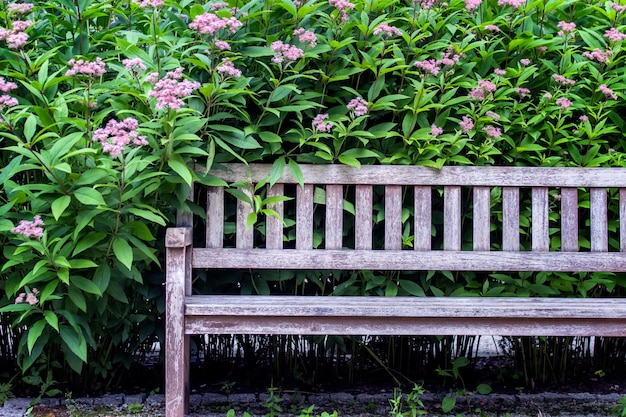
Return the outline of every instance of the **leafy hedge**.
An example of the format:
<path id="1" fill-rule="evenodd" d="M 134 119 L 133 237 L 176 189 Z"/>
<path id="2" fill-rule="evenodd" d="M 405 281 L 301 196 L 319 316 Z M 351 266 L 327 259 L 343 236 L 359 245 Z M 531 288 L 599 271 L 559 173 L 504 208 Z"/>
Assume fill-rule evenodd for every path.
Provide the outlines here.
<path id="1" fill-rule="evenodd" d="M 56 363 L 66 363 L 86 380 L 108 379 L 120 364 L 130 365 L 134 353 L 159 338 L 162 308 L 161 237 L 176 208 L 181 207 L 193 180 L 216 184 L 216 179 L 193 172 L 187 165 L 194 160 L 208 166 L 224 161 L 272 162 L 275 175 L 288 168 L 298 175 L 298 163 L 415 164 L 438 168 L 444 165 L 622 166 L 624 162 L 624 49 L 626 6 L 611 1 L 583 0 L 415 0 L 327 0 L 257 0 L 201 3 L 187 0 L 49 0 L 33 4 L 1 2 L 0 15 L 0 147 L 0 240 L 2 255 L 0 314 L 11 319 L 16 334 L 27 328 L 16 344 L 20 366 L 37 384 L 55 377 L 46 371 Z M 432 275 L 421 277 L 422 289 L 432 293 L 487 292 L 498 282 L 495 292 L 548 295 L 557 292 L 587 295 L 624 286 L 623 279 L 596 274 L 589 277 L 554 276 L 552 284 L 542 277 L 496 275 L 487 280 L 463 274 L 461 281 L 449 274 L 425 287 Z M 373 290 L 391 288 L 385 278 L 365 276 Z M 341 288 L 354 293 L 357 279 L 350 276 Z"/>

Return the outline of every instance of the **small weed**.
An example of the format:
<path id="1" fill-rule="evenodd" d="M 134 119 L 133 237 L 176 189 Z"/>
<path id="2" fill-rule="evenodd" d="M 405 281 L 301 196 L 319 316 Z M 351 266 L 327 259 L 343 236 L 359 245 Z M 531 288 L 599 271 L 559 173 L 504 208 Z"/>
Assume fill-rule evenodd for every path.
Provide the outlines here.
<path id="1" fill-rule="evenodd" d="M 611 410 L 612 414 L 621 417 L 626 417 L 626 396 L 622 397 L 619 403 Z"/>
<path id="2" fill-rule="evenodd" d="M 264 401 L 263 406 L 267 411 L 264 417 L 278 417 L 283 410 L 280 404 L 283 400 L 279 394 L 279 388 L 272 386 L 268 389 L 269 397 Z"/>
<path id="3" fill-rule="evenodd" d="M 128 404 L 127 411 L 131 414 L 137 414 L 141 412 L 143 408 L 143 405 L 139 403 Z"/>
<path id="4" fill-rule="evenodd" d="M 389 414 L 393 417 L 414 417 L 426 415 L 426 411 L 424 409 L 424 405 L 420 397 L 424 394 L 424 390 L 422 386 L 418 385 L 415 385 L 410 393 L 405 396 L 399 388 L 394 389 L 394 393 L 393 398 L 389 399 L 390 406 L 391 406 Z M 405 404 L 408 407 L 408 411 L 403 411 Z"/>
<path id="5" fill-rule="evenodd" d="M 12 392 L 12 388 L 13 386 L 11 382 L 6 382 L 8 383 L 4 383 L 0 384 L 0 406 L 3 406 L 5 401 L 10 398 L 13 398 L 14 396 Z"/>

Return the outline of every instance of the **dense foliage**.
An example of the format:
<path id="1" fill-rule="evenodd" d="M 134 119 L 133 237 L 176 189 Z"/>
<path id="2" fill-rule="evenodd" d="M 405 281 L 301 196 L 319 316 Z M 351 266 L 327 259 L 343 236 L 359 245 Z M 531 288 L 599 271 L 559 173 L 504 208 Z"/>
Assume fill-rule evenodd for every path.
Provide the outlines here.
<path id="1" fill-rule="evenodd" d="M 5 343 L 0 352 L 18 357 L 20 367 L 35 385 L 70 376 L 58 372 L 66 362 L 84 381 L 107 380 L 120 365 L 130 366 L 132 355 L 159 339 L 162 308 L 161 237 L 176 208 L 181 207 L 193 180 L 215 183 L 215 179 L 188 168 L 192 161 L 208 166 L 227 161 L 274 163 L 272 180 L 286 168 L 298 175 L 298 163 L 388 164 L 449 165 L 623 166 L 624 162 L 624 49 L 626 4 L 593 0 L 354 0 L 290 0 L 207 2 L 164 0 L 59 0 L 30 3 L 1 2 L 0 33 L 0 243 L 2 250 L 0 284 L 0 335 L 19 335 L 15 351 Z M 415 281 L 365 274 L 350 274 L 335 288 L 337 293 L 486 294 L 554 295 L 565 294 L 591 295 L 624 286 L 624 279 L 601 274 L 571 276 L 564 274 L 479 277 L 425 274 Z M 260 292 L 276 277 L 268 276 Z"/>

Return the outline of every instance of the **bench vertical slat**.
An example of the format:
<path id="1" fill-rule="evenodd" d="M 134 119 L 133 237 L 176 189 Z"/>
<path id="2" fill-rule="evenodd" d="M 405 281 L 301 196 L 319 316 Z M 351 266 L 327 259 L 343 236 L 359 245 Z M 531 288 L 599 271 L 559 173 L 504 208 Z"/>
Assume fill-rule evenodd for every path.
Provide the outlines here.
<path id="1" fill-rule="evenodd" d="M 252 206 L 247 202 L 238 199 L 237 202 L 236 236 L 236 247 L 244 249 L 252 248 L 253 244 L 254 226 L 247 227 L 246 223 L 247 223 L 248 216 L 253 210 Z M 247 188 L 241 188 L 240 190 L 247 195 L 252 202 L 253 194 L 251 190 Z"/>
<path id="2" fill-rule="evenodd" d="M 461 186 L 444 186 L 444 250 L 461 250 Z"/>
<path id="3" fill-rule="evenodd" d="M 619 226 L 620 232 L 620 252 L 626 252 L 626 188 L 619 188 L 619 222 L 620 228 Z"/>
<path id="4" fill-rule="evenodd" d="M 591 250 L 597 252 L 604 252 L 608 251 L 608 228 L 607 205 L 607 190 L 603 188 L 590 188 L 590 218 Z"/>
<path id="5" fill-rule="evenodd" d="M 223 248 L 224 222 L 224 187 L 207 187 L 207 194 L 206 221 L 206 248 Z"/>
<path id="6" fill-rule="evenodd" d="M 547 187 L 532 187 L 532 213 L 531 217 L 532 233 L 532 250 L 536 252 L 545 252 L 549 251 L 549 196 Z"/>
<path id="7" fill-rule="evenodd" d="M 490 251 L 490 201 L 491 189 L 488 187 L 474 187 L 473 194 L 473 249 L 476 251 Z"/>
<path id="8" fill-rule="evenodd" d="M 385 250 L 402 250 L 402 186 L 385 186 L 385 241 L 384 246 Z"/>
<path id="9" fill-rule="evenodd" d="M 369 185 L 357 185 L 355 192 L 355 249 L 360 250 L 368 250 L 372 249 L 373 235 L 373 187 Z"/>
<path id="10" fill-rule="evenodd" d="M 503 251 L 511 251 L 515 252 L 520 250 L 520 205 L 519 188 L 515 187 L 503 187 L 502 190 L 502 246 Z"/>
<path id="11" fill-rule="evenodd" d="M 313 217 L 314 203 L 313 199 L 314 191 L 314 186 L 311 184 L 305 184 L 302 186 L 298 186 L 296 196 L 296 249 L 313 249 Z"/>
<path id="12" fill-rule="evenodd" d="M 326 196 L 325 237 L 326 241 L 325 246 L 326 249 L 341 249 L 343 244 L 342 240 L 343 230 L 343 186 L 339 185 L 328 185 L 326 188 Z"/>
<path id="13" fill-rule="evenodd" d="M 270 249 L 283 249 L 283 228 L 284 204 L 282 201 L 277 203 L 268 205 L 268 209 L 273 210 L 277 213 L 279 217 L 268 215 L 266 218 L 266 247 Z M 284 196 L 284 184 L 276 184 L 268 188 L 267 193 L 268 197 L 279 196 Z"/>
<path id="14" fill-rule="evenodd" d="M 176 217 L 176 225 L 180 227 L 193 227 L 193 213 L 189 210 L 177 210 Z M 195 199 L 194 185 L 192 184 L 189 191 L 187 196 L 187 200 L 193 202 Z"/>
<path id="15" fill-rule="evenodd" d="M 578 190 L 575 188 L 563 188 L 561 191 L 561 250 L 567 252 L 576 252 L 579 250 L 578 237 L 579 220 L 578 211 Z"/>
<path id="16" fill-rule="evenodd" d="M 420 251 L 426 251 L 431 250 L 432 222 L 432 190 L 430 186 L 414 186 L 414 249 Z"/>

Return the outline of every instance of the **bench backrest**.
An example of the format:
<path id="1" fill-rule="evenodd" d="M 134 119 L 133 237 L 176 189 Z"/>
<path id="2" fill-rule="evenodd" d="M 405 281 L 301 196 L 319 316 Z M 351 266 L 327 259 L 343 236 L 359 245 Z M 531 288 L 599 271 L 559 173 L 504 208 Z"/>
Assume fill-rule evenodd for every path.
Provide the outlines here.
<path id="1" fill-rule="evenodd" d="M 300 165 L 304 182 L 302 187 L 288 168 L 272 187 L 267 186 L 267 196 L 290 196 L 294 200 L 270 205 L 278 215 L 265 217 L 265 234 L 260 236 L 246 222 L 252 206 L 241 200 L 237 200 L 235 238 L 231 248 L 225 247 L 226 202 L 224 187 L 208 187 L 206 206 L 206 248 L 194 248 L 193 267 L 202 268 L 350 269 L 399 270 L 544 271 L 626 271 L 626 258 L 614 252 L 626 250 L 626 232 L 619 227 L 626 218 L 626 169 L 614 168 L 464 167 L 445 167 L 440 170 L 414 166 L 363 166 L 359 169 L 342 165 Z M 240 190 L 251 196 L 255 184 L 267 179 L 271 171 L 271 165 L 224 164 L 225 170 L 210 171 L 229 183 L 242 181 L 247 185 Z M 384 203 L 384 245 L 379 248 L 373 247 L 374 205 Z M 295 243 L 283 244 L 285 204 L 290 204 L 295 215 Z M 434 204 L 442 215 L 442 244 L 433 248 Z M 354 206 L 354 237 L 343 236 L 345 206 Z M 412 249 L 403 249 L 403 216 L 412 217 Z M 580 252 L 579 235 L 582 226 L 588 229 L 589 247 Z M 560 247 L 551 247 L 551 226 L 560 228 Z M 525 249 L 520 243 L 520 232 L 530 234 L 532 244 Z M 375 187 L 385 188 L 383 202 L 374 201 Z M 323 210 L 321 230 L 314 220 L 314 210 Z M 498 241 L 492 241 L 492 225 L 498 223 Z M 520 226 L 520 209 L 531 224 Z M 324 237 L 321 245 L 314 244 L 316 234 Z M 610 245 L 610 237 L 620 243 Z M 610 213 L 617 213 L 616 218 L 609 218 Z"/>

